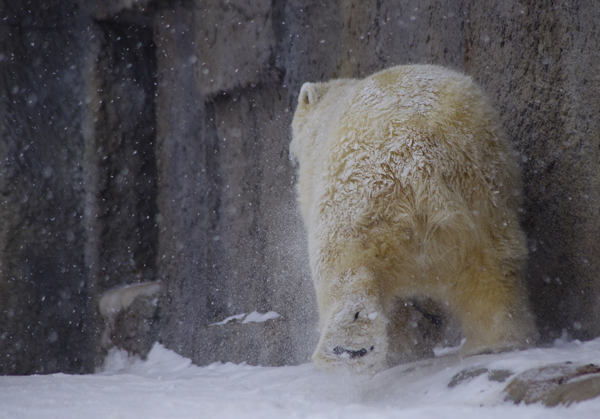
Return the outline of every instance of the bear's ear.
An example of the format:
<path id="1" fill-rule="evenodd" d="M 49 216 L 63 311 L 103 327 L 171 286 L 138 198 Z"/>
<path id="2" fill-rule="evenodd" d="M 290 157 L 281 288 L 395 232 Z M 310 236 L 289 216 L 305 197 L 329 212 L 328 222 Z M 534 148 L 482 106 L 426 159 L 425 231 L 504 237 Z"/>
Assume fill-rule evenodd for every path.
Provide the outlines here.
<path id="1" fill-rule="evenodd" d="M 322 84 L 318 83 L 313 83 L 307 82 L 302 86 L 299 97 L 298 101 L 300 105 L 307 106 L 314 106 L 319 101 L 326 89 Z"/>

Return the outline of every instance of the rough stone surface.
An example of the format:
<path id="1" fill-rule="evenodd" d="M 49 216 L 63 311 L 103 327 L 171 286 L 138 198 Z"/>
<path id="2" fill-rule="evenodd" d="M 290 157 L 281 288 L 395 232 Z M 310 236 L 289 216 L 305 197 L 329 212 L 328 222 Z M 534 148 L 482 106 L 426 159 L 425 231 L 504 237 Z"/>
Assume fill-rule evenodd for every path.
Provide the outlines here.
<path id="1" fill-rule="evenodd" d="M 597 46 L 600 41 L 600 6 L 595 1 L 533 2 L 515 2 L 491 1 L 486 3 L 472 2 L 466 7 L 465 38 L 465 68 L 490 94 L 504 119 L 507 132 L 521 154 L 525 189 L 524 226 L 529 240 L 530 256 L 527 274 L 533 306 L 543 338 L 548 341 L 558 337 L 564 329 L 571 335 L 583 340 L 600 334 L 600 220 L 600 119 L 600 103 L 597 99 L 600 93 L 600 80 L 593 69 L 600 56 Z"/>
<path id="2" fill-rule="evenodd" d="M 288 320 L 274 323 L 271 329 L 278 331 L 280 341 L 290 341 L 283 359 L 297 363 L 308 359 L 316 317 L 307 267 L 301 223 L 296 214 L 292 171 L 287 152 L 291 115 L 284 90 L 272 84 L 242 87 L 207 97 L 198 96 L 196 70 L 202 63 L 189 61 L 196 41 L 188 31 L 198 15 L 185 8 L 175 11 L 163 11 L 158 21 L 159 77 L 158 109 L 178 113 L 168 118 L 159 117 L 157 158 L 159 163 L 159 225 L 160 231 L 159 276 L 167 285 L 167 295 L 162 301 L 161 338 L 166 345 L 184 353 L 198 363 L 214 362 L 214 342 L 238 340 L 238 344 L 225 346 L 218 353 L 226 359 L 256 360 L 258 355 L 249 349 L 240 354 L 236 348 L 254 347 L 255 335 L 228 327 L 204 330 L 203 326 L 232 315 L 256 310 L 262 312 L 274 310 Z M 283 356 L 275 353 L 273 343 L 264 341 L 274 359 Z M 231 81 L 231 86 L 245 86 L 244 75 L 240 79 Z M 260 330 L 264 325 L 252 325 L 243 330 Z"/>
<path id="3" fill-rule="evenodd" d="M 136 297 L 131 306 L 116 315 L 115 319 L 110 322 L 107 326 L 110 328 L 107 332 L 110 345 L 124 349 L 133 354 L 138 354 L 145 358 L 155 342 L 158 341 L 158 337 L 156 324 L 160 318 L 160 311 L 158 305 L 158 298 L 153 295 L 151 296 L 140 296 Z"/>
<path id="4" fill-rule="evenodd" d="M 600 396 L 600 367 L 594 364 L 582 365 L 577 365 L 567 362 L 528 370 L 514 378 L 504 390 L 506 394 L 505 400 L 518 404 L 522 402 L 526 404 L 541 403 L 549 407 L 557 406 L 559 404 L 568 405 Z"/>
<path id="5" fill-rule="evenodd" d="M 95 66 L 96 74 L 98 108 L 92 160 L 98 173 L 94 188 L 97 212 L 96 219 L 98 242 L 98 262 L 96 267 L 98 292 L 101 293 L 116 285 L 151 280 L 156 277 L 156 255 L 158 238 L 156 192 L 156 162 L 154 149 L 156 133 L 155 95 L 156 91 L 156 55 L 152 32 L 149 28 L 129 22 L 104 21 L 98 23 L 99 50 Z"/>
<path id="6" fill-rule="evenodd" d="M 195 30 L 191 35 L 194 39 L 194 53 L 187 58 L 194 68 L 199 98 L 206 98 L 222 92 L 230 92 L 238 88 L 243 88 L 269 80 L 274 70 L 270 62 L 275 42 L 272 17 L 271 0 L 260 0 L 249 2 L 245 0 L 232 0 L 224 2 L 218 2 L 208 5 L 204 2 L 195 2 L 190 12 L 194 18 Z"/>
<path id="7" fill-rule="evenodd" d="M 116 285 L 161 279 L 166 293 L 158 300 L 156 320 L 149 323 L 130 315 L 123 330 L 143 330 L 197 363 L 236 360 L 270 365 L 305 362 L 316 341 L 316 316 L 302 227 L 294 199 L 294 171 L 288 163 L 289 124 L 301 83 L 340 77 L 359 77 L 396 64 L 435 63 L 467 72 L 489 93 L 517 150 L 521 153 L 525 186 L 524 227 L 528 235 L 530 254 L 527 275 L 531 298 L 543 339 L 548 342 L 565 332 L 582 340 L 600 335 L 600 256 L 599 107 L 600 79 L 597 75 L 600 5 L 593 0 L 529 1 L 338 0 L 324 3 L 305 0 L 244 1 L 159 0 L 35 1 L 2 3 L 0 7 L 0 232 L 0 373 L 90 372 L 98 358 L 98 319 L 96 302 L 103 291 Z M 211 328 L 206 325 L 232 315 L 255 310 L 280 312 L 282 318 L 268 323 Z"/>
<path id="8" fill-rule="evenodd" d="M 462 371 L 453 376 L 447 386 L 450 388 L 453 388 L 463 383 L 468 382 L 475 378 L 487 374 L 488 381 L 502 382 L 507 381 L 505 380 L 514 374 L 508 370 L 490 370 L 486 368 L 482 367 L 473 367 Z"/>
<path id="9" fill-rule="evenodd" d="M 20 374 L 88 371 L 92 368 L 95 343 L 94 316 L 92 312 L 92 290 L 85 252 L 87 218 L 85 213 L 86 191 L 86 174 L 84 169 L 85 137 L 81 131 L 86 122 L 85 106 L 89 59 L 87 47 L 90 37 L 82 8 L 76 1 L 49 1 L 42 4 L 7 2 L 0 9 L 0 101 L 0 261 L 0 373 Z"/>
<path id="10" fill-rule="evenodd" d="M 157 144 L 156 148 L 158 193 L 157 197 L 159 236 L 157 260 L 159 279 L 163 279 L 167 289 L 166 296 L 161 303 L 164 307 L 163 316 L 161 320 L 162 338 L 174 349 L 189 356 L 194 353 L 193 341 L 182 336 L 193 336 L 196 327 L 207 323 L 210 318 L 211 303 L 209 292 L 211 281 L 209 259 L 211 238 L 208 233 L 215 217 L 214 208 L 218 200 L 211 168 L 214 151 L 214 128 L 203 123 L 207 117 L 206 104 L 197 96 L 194 68 L 189 58 L 194 55 L 193 46 L 194 38 L 191 29 L 195 26 L 194 15 L 188 7 L 181 6 L 172 10 L 163 10 L 157 20 L 156 38 L 158 67 L 157 112 Z"/>
<path id="11" fill-rule="evenodd" d="M 279 318 L 262 323 L 230 323 L 218 326 L 206 326 L 198 328 L 198 338 L 196 342 L 200 348 L 197 352 L 197 357 L 201 357 L 203 363 L 217 362 L 227 358 L 231 362 L 240 363 L 245 362 L 251 365 L 267 365 L 278 366 L 289 365 L 291 361 L 300 362 L 304 359 L 296 360 L 298 352 L 298 343 L 296 338 L 285 331 L 296 327 L 295 323 L 283 318 Z M 202 343 L 202 341 L 212 342 L 208 345 Z"/>

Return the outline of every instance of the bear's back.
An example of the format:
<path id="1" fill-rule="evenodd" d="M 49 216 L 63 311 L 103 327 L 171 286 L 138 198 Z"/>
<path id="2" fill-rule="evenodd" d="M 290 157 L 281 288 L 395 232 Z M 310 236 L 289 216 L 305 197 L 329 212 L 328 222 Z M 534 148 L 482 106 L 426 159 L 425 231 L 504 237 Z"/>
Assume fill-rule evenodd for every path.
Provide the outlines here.
<path id="1" fill-rule="evenodd" d="M 315 170 L 325 174 L 329 184 L 335 183 L 336 187 L 319 191 L 322 195 L 321 200 L 331 207 L 338 203 L 358 209 L 360 202 L 368 202 L 384 190 L 389 192 L 394 199 L 410 190 L 416 197 L 423 196 L 434 202 L 437 193 L 441 201 L 459 201 L 471 210 L 483 210 L 474 206 L 503 205 L 516 209 L 520 187 L 519 172 L 496 116 L 481 90 L 467 77 L 446 69 L 434 66 L 400 66 L 377 73 L 351 86 L 352 92 L 340 103 L 333 102 L 338 109 L 338 120 L 328 120 L 330 128 L 320 152 L 322 167 Z"/>
<path id="2" fill-rule="evenodd" d="M 377 73 L 363 80 L 348 80 L 320 84 L 297 122 L 296 131 L 301 138 L 303 124 L 316 130 L 314 136 L 303 145 L 313 144 L 300 160 L 299 195 L 309 233 L 309 241 L 325 243 L 320 237 L 327 237 L 328 246 L 334 246 L 336 241 L 349 243 L 356 238 L 380 241 L 390 234 L 395 236 L 394 241 L 410 236 L 411 247 L 429 255 L 447 254 L 447 258 L 457 258 L 448 248 L 465 249 L 484 242 L 519 241 L 517 212 L 520 196 L 520 178 L 518 169 L 495 114 L 480 88 L 467 77 L 436 66 L 399 66 Z M 507 229 L 489 227 L 494 225 L 509 225 Z"/>

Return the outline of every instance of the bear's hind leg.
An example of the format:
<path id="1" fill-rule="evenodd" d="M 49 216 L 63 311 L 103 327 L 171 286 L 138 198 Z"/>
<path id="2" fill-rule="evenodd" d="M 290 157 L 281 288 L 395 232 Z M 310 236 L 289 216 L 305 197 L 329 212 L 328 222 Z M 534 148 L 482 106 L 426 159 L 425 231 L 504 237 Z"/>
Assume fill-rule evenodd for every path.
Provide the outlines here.
<path id="1" fill-rule="evenodd" d="M 495 353 L 510 350 L 523 349 L 530 346 L 534 343 L 536 335 L 533 317 L 529 310 L 526 292 L 517 274 L 504 276 L 491 270 L 470 268 L 466 276 L 462 278 L 454 285 L 451 298 L 452 303 L 459 318 L 466 341 L 460 352 L 464 355 L 472 355 L 484 353 Z"/>
<path id="2" fill-rule="evenodd" d="M 330 285 L 329 289 L 318 294 L 320 306 L 320 327 L 321 336 L 313 357 L 313 361 L 319 368 L 327 370 L 345 369 L 355 372 L 376 372 L 386 367 L 387 342 L 387 334 L 386 329 L 388 321 L 381 304 L 376 278 L 371 270 L 364 268 L 350 269 Z"/>

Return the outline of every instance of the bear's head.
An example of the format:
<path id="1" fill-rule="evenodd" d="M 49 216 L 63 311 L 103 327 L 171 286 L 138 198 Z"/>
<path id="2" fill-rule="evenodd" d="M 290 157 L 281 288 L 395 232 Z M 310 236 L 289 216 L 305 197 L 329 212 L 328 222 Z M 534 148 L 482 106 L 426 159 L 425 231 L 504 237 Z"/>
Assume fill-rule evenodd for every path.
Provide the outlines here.
<path id="1" fill-rule="evenodd" d="M 290 145 L 290 157 L 293 162 L 301 161 L 304 155 L 317 149 L 316 144 L 319 140 L 328 136 L 332 125 L 331 121 L 338 118 L 341 111 L 346 108 L 343 105 L 351 90 L 343 87 L 356 82 L 349 79 L 341 79 L 322 83 L 312 83 L 308 82 L 303 85 L 300 92 L 297 106 L 292 123 L 293 139 Z"/>

